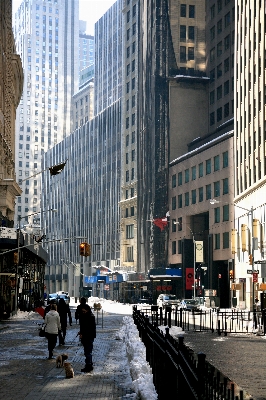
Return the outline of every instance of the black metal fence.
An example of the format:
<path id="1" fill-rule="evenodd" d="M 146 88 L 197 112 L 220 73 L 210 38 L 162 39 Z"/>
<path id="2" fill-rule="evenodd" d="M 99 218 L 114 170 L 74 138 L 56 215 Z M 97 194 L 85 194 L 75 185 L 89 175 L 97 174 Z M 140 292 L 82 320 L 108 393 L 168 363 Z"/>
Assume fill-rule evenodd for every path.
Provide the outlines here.
<path id="1" fill-rule="evenodd" d="M 257 310 L 251 311 L 231 309 L 230 310 L 210 309 L 205 310 L 189 311 L 185 309 L 179 309 L 176 307 L 167 307 L 163 310 L 157 306 L 151 306 L 149 307 L 141 308 L 141 310 L 145 315 L 149 315 L 153 324 L 159 325 L 176 326 L 180 327 L 185 331 L 193 330 L 196 331 L 217 331 L 218 335 L 230 333 L 246 333 L 257 332 L 262 335 L 266 335 L 266 310 L 258 311 Z"/>
<path id="2" fill-rule="evenodd" d="M 139 332 L 140 337 L 146 348 L 146 359 L 152 368 L 154 384 L 158 395 L 158 400 L 169 400 L 169 394 L 171 394 L 171 398 L 184 398 L 184 393 L 186 400 L 251 400 L 253 399 L 233 382 L 208 362 L 207 363 L 205 354 L 201 353 L 196 354 L 189 347 L 185 346 L 183 337 L 180 337 L 178 341 L 169 335 L 169 329 L 167 326 L 165 335 L 150 320 L 151 316 L 146 315 L 135 306 L 133 309 L 133 318 Z"/>

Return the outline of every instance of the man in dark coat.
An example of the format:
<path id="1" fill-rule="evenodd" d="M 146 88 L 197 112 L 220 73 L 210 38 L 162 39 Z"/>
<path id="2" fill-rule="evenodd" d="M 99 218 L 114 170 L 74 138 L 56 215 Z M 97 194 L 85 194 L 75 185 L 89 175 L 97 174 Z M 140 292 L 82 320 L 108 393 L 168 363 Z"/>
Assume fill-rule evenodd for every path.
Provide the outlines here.
<path id="1" fill-rule="evenodd" d="M 95 317 L 91 311 L 91 308 L 85 303 L 80 303 L 79 316 L 80 330 L 79 334 L 82 344 L 84 348 L 85 362 L 85 368 L 81 369 L 81 372 L 90 372 L 93 370 L 92 355 L 93 346 L 93 342 L 96 336 L 96 328 Z"/>
<path id="2" fill-rule="evenodd" d="M 66 304 L 65 300 L 61 298 L 60 297 L 58 304 L 57 310 L 59 314 L 60 318 L 61 327 L 61 331 L 59 334 L 59 345 L 64 345 L 65 343 L 66 332 L 67 324 L 67 316 L 69 319 L 69 324 L 71 327 L 72 323 L 72 318 L 70 309 L 68 304 Z"/>

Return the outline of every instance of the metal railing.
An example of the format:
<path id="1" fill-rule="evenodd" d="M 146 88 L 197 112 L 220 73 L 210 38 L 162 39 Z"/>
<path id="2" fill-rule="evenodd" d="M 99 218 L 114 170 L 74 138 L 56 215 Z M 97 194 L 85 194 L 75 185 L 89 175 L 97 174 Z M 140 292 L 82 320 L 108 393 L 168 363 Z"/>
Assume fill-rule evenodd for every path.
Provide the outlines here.
<path id="1" fill-rule="evenodd" d="M 154 383 L 158 396 L 158 400 L 168 400 L 171 392 L 171 398 L 183 398 L 184 394 L 187 400 L 252 400 L 252 398 L 233 382 L 207 361 L 204 353 L 195 354 L 193 350 L 184 345 L 184 337 L 179 337 L 178 341 L 169 335 L 169 329 L 167 326 L 165 336 L 160 329 L 149 320 L 153 318 L 145 314 L 134 306 L 133 309 L 133 318 L 139 332 L 139 335 L 146 348 L 146 359 L 152 369 Z"/>
<path id="2" fill-rule="evenodd" d="M 146 308 L 141 308 L 141 312 L 151 317 L 151 322 L 155 325 L 176 326 L 181 327 L 183 331 L 187 331 L 191 330 L 200 332 L 205 331 L 217 331 L 218 335 L 230 333 L 247 333 L 256 332 L 262 335 L 266 335 L 266 310 L 259 311 L 257 310 L 251 311 L 231 309 L 226 310 L 214 309 L 191 311 L 184 309 L 179 309 L 176 307 L 167 307 L 163 310 L 157 306 L 144 307 Z"/>

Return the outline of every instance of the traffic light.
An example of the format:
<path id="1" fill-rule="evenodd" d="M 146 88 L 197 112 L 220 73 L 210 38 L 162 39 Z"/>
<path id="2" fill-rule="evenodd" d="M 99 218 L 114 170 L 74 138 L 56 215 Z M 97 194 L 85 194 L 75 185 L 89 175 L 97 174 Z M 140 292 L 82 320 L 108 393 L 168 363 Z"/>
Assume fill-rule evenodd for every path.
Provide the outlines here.
<path id="1" fill-rule="evenodd" d="M 13 258 L 14 264 L 18 264 L 18 252 L 14 252 L 13 254 Z"/>
<path id="2" fill-rule="evenodd" d="M 85 244 L 85 255 L 86 257 L 91 255 L 91 248 L 90 244 L 86 243 Z"/>
<path id="3" fill-rule="evenodd" d="M 233 280 L 234 278 L 234 271 L 232 270 L 229 271 L 229 276 L 230 280 Z"/>
<path id="4" fill-rule="evenodd" d="M 249 256 L 249 265 L 253 265 L 253 258 L 251 254 Z"/>
<path id="5" fill-rule="evenodd" d="M 79 245 L 80 253 L 80 255 L 83 256 L 87 257 L 91 255 L 91 248 L 90 244 L 86 243 L 88 242 L 84 242 Z"/>
<path id="6" fill-rule="evenodd" d="M 79 245 L 80 253 L 81 256 L 85 256 L 85 251 L 86 243 L 82 242 L 84 243 L 82 243 Z"/>

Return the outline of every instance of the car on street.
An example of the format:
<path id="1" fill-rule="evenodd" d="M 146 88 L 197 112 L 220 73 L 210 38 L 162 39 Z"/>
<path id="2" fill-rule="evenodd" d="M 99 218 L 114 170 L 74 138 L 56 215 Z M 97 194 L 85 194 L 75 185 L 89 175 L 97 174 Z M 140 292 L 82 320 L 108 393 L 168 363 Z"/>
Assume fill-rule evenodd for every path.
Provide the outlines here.
<path id="1" fill-rule="evenodd" d="M 200 305 L 198 301 L 199 300 L 193 299 L 183 299 L 180 303 L 179 308 L 185 309 L 190 311 L 195 310 L 193 311 L 198 310 L 200 309 Z"/>
<path id="2" fill-rule="evenodd" d="M 64 294 L 58 294 L 56 298 L 57 305 L 59 301 L 61 299 L 62 299 L 66 302 L 65 303 L 69 305 L 70 303 L 70 297 L 68 295 Z"/>
<path id="3" fill-rule="evenodd" d="M 158 296 L 157 303 L 158 307 L 162 307 L 163 309 L 167 306 L 177 306 L 180 304 L 180 300 L 175 296 L 177 295 L 169 294 L 161 294 Z"/>

